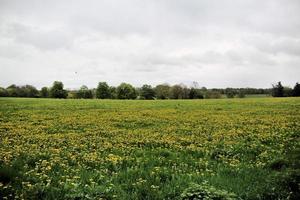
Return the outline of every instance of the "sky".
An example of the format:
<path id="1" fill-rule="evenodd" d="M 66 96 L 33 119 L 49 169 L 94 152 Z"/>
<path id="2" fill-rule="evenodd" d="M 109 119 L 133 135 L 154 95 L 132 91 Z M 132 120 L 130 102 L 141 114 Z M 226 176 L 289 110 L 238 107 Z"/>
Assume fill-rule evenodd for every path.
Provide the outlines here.
<path id="1" fill-rule="evenodd" d="M 195 81 L 201 86 L 211 88 L 242 87 L 255 87 L 268 88 L 278 81 L 282 81 L 283 85 L 293 87 L 296 82 L 300 82 L 300 0 L 294 0 L 180 0 L 39 0 L 0 0 L 0 87 L 6 87 L 12 84 L 22 85 L 29 84 L 39 87 L 51 86 L 54 80 L 62 81 L 66 88 L 79 88 L 82 84 L 94 89 L 100 81 L 105 81 L 110 85 L 116 86 L 124 81 L 138 87 L 144 84 L 154 85 L 165 83 L 173 84 L 182 83 L 189 86 Z"/>

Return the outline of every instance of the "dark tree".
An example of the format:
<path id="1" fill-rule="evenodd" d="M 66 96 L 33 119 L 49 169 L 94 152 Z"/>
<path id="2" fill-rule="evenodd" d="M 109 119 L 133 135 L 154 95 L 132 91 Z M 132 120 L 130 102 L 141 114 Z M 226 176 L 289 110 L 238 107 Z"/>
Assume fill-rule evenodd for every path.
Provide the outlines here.
<path id="1" fill-rule="evenodd" d="M 66 98 L 68 94 L 66 90 L 63 89 L 63 87 L 64 87 L 62 82 L 56 81 L 53 84 L 53 85 L 50 90 L 50 97 L 55 98 Z"/>
<path id="2" fill-rule="evenodd" d="M 300 84 L 297 82 L 294 87 L 292 92 L 292 96 L 296 97 L 300 96 Z"/>
<path id="3" fill-rule="evenodd" d="M 288 87 L 284 87 L 283 90 L 283 95 L 284 97 L 288 97 L 292 96 L 293 92 L 293 89 Z"/>
<path id="4" fill-rule="evenodd" d="M 197 88 L 192 87 L 189 92 L 189 99 L 203 99 L 203 95 L 201 93 L 200 89 L 195 89 Z"/>
<path id="5" fill-rule="evenodd" d="M 118 99 L 136 99 L 137 96 L 135 88 L 131 85 L 127 83 L 121 83 L 117 88 L 117 95 Z"/>
<path id="6" fill-rule="evenodd" d="M 273 97 L 283 97 L 284 95 L 284 88 L 281 83 L 280 81 L 276 84 L 278 85 L 273 85 L 272 94 Z"/>
<path id="7" fill-rule="evenodd" d="M 192 87 L 190 90 L 189 97 L 189 99 L 196 99 L 197 93 L 196 89 Z"/>
<path id="8" fill-rule="evenodd" d="M 49 96 L 49 89 L 46 87 L 42 87 L 40 92 L 40 96 L 43 98 L 48 98 Z"/>
<path id="9" fill-rule="evenodd" d="M 99 82 L 96 90 L 96 98 L 102 99 L 106 99 L 111 98 L 111 94 L 110 89 L 107 83 L 105 82 Z"/>
<path id="10" fill-rule="evenodd" d="M 140 90 L 140 95 L 142 99 L 154 99 L 155 97 L 155 92 L 151 85 L 148 85 L 146 84 L 142 86 Z"/>

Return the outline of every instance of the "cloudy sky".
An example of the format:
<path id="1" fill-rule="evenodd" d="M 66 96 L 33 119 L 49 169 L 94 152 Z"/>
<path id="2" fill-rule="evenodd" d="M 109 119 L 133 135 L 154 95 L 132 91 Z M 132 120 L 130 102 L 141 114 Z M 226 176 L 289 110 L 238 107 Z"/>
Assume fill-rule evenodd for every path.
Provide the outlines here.
<path id="1" fill-rule="evenodd" d="M 122 82 L 128 82 L 136 86 L 140 86 L 145 83 L 154 85 L 162 83 L 182 83 L 189 85 L 194 81 L 198 82 L 200 86 L 213 87 L 271 87 L 272 83 L 281 80 L 284 85 L 293 86 L 295 82 L 300 81 L 300 0 L 292 0 L 162 0 L 85 0 L 79 1 L 69 0 L 25 0 L 0 0 L 0 86 L 5 87 L 14 83 L 19 85 L 31 84 L 39 88 L 43 86 L 50 86 L 54 80 L 62 80 L 66 88 L 77 88 L 84 84 L 90 87 L 95 87 L 99 81 L 106 81 L 111 85 L 117 85 Z"/>

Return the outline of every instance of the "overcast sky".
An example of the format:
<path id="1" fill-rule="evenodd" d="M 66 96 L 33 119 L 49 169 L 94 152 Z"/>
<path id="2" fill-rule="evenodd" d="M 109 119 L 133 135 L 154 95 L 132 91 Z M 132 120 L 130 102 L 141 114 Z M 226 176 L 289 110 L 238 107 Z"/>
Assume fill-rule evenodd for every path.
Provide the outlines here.
<path id="1" fill-rule="evenodd" d="M 62 80 L 66 88 L 78 88 L 84 84 L 90 87 L 96 87 L 99 81 L 105 81 L 112 85 L 117 85 L 123 82 L 128 82 L 136 86 L 146 84 L 156 85 L 162 83 L 182 83 L 189 85 L 194 81 L 198 82 L 200 86 L 213 87 L 269 87 L 277 81 L 282 81 L 284 85 L 293 86 L 300 78 L 300 0 L 157 0 L 84 0 L 80 1 L 68 0 L 25 0 L 0 0 L 0 86 L 5 87 L 14 83 L 18 85 L 31 84 L 39 88 L 43 86 L 50 86 L 54 80 Z"/>

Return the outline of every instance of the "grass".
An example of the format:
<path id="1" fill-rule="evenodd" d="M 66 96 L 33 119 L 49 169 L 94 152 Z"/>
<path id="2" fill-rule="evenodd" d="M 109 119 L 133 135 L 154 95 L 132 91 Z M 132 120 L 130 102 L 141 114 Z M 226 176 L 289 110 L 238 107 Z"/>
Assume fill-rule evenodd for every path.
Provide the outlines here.
<path id="1" fill-rule="evenodd" d="M 116 100 L 79 100 L 0 98 L 0 197 L 10 199 L 181 199 L 183 193 L 191 187 L 218 190 L 220 195 L 227 191 L 242 199 L 299 199 L 299 174 L 300 98 L 257 98 L 205 100 L 164 100 L 160 101 Z"/>
<path id="2" fill-rule="evenodd" d="M 264 98 L 271 97 L 269 98 L 273 97 L 269 94 L 251 94 L 244 96 L 247 98 Z"/>

